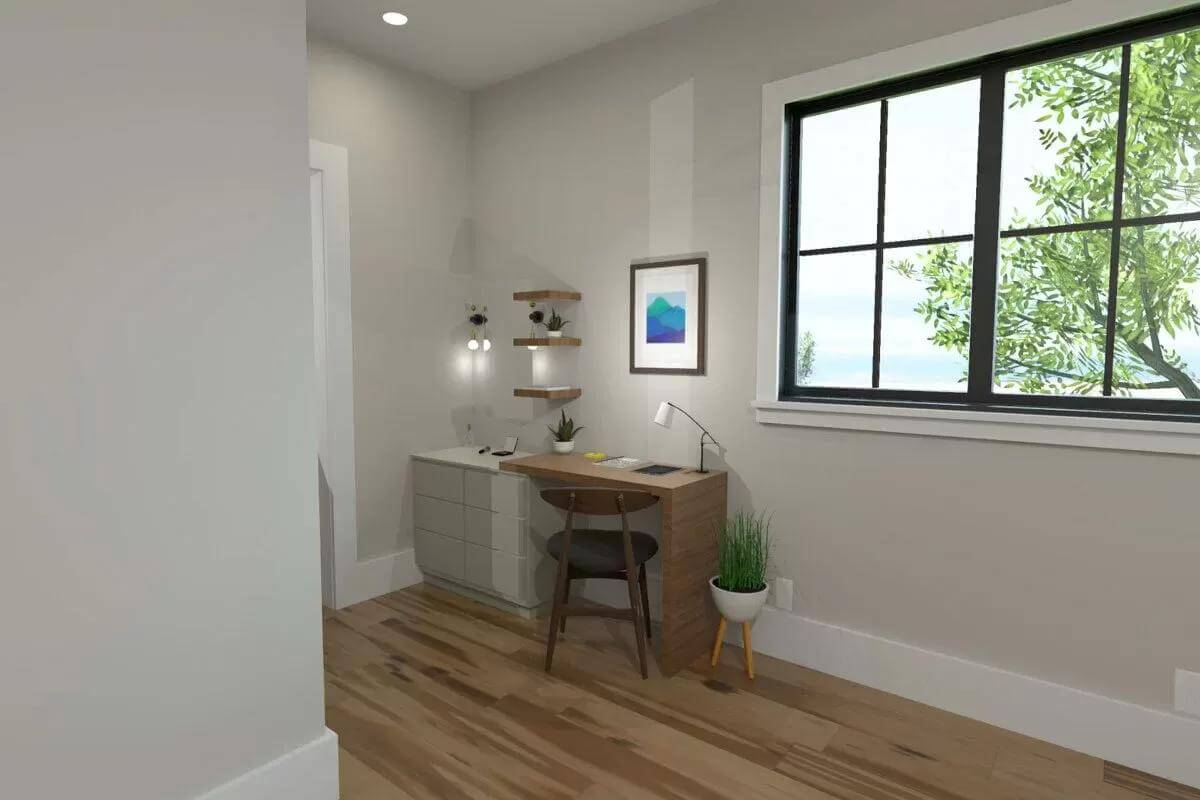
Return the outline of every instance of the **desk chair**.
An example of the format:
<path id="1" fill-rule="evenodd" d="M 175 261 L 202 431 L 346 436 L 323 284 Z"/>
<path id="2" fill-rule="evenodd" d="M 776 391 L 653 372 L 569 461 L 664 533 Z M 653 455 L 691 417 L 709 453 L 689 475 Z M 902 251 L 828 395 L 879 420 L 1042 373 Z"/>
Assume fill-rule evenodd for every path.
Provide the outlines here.
<path id="1" fill-rule="evenodd" d="M 541 491 L 541 497 L 548 503 L 567 512 L 565 529 L 554 534 L 548 539 L 547 550 L 558 562 L 556 584 L 548 637 L 545 670 L 550 672 L 557 636 L 565 628 L 567 616 L 580 615 L 632 620 L 635 628 L 641 675 L 648 678 L 645 641 L 650 638 L 650 622 L 645 563 L 657 553 L 658 545 L 653 537 L 645 533 L 630 530 L 627 513 L 644 509 L 658 503 L 658 498 L 644 491 L 589 488 L 551 488 Z M 568 603 L 570 581 L 585 578 L 618 579 L 628 583 L 630 610 L 619 610 L 590 606 L 571 607 Z M 574 513 L 595 516 L 622 516 L 622 530 L 574 530 Z"/>

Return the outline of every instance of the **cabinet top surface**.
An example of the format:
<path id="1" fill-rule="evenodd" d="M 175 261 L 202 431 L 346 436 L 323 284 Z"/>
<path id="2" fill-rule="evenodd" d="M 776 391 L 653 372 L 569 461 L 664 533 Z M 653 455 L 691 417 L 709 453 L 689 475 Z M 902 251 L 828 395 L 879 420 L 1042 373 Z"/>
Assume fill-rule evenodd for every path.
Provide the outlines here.
<path id="1" fill-rule="evenodd" d="M 633 470 L 644 464 L 626 468 L 616 468 L 597 465 L 581 455 L 538 454 L 506 459 L 500 467 L 501 471 L 519 473 L 550 480 L 587 486 L 606 486 L 639 488 L 655 494 L 664 494 L 710 482 L 713 487 L 722 486 L 726 483 L 726 473 L 722 471 L 699 472 L 688 467 L 678 472 L 657 476 L 638 473 Z"/>
<path id="2" fill-rule="evenodd" d="M 495 472 L 499 471 L 499 466 L 502 461 L 526 457 L 532 454 L 517 450 L 513 455 L 502 459 L 489 453 L 479 454 L 480 446 L 463 446 L 440 450 L 414 454 L 412 458 L 423 461 Z"/>

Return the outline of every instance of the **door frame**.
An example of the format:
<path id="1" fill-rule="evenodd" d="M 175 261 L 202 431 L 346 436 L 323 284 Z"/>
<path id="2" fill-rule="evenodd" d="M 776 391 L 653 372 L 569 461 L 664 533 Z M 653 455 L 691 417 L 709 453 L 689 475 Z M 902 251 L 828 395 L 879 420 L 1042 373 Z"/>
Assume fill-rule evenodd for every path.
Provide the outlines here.
<path id="1" fill-rule="evenodd" d="M 339 607 L 339 597 L 345 599 L 352 595 L 351 583 L 357 562 L 357 491 L 354 434 L 353 339 L 351 308 L 350 214 L 348 152 L 347 148 L 310 139 L 310 173 L 321 172 L 321 184 L 325 277 L 324 283 L 326 344 L 325 349 L 325 379 L 324 393 L 326 448 L 322 461 L 327 482 L 334 499 L 332 553 L 323 552 L 322 557 L 332 556 L 332 598 L 324 598 L 333 608 Z M 314 293 L 320 290 L 314 278 Z"/>

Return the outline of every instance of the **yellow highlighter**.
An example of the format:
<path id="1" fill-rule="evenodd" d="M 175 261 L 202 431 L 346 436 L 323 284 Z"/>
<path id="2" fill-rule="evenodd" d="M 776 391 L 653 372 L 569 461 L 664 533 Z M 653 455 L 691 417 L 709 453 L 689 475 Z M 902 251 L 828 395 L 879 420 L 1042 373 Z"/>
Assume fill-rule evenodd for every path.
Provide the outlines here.
<path id="1" fill-rule="evenodd" d="M 607 458 L 607 453 L 595 451 L 585 452 L 584 457 L 590 461 L 597 462 Z"/>

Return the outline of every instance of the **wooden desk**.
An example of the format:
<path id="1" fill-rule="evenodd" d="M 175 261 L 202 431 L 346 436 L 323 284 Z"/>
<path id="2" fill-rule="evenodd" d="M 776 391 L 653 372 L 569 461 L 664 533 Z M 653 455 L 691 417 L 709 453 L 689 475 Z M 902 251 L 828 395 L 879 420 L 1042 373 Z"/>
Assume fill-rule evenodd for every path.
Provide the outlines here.
<path id="1" fill-rule="evenodd" d="M 502 461 L 500 470 L 572 485 L 638 489 L 660 497 L 662 522 L 660 553 L 662 561 L 661 604 L 662 627 L 657 640 L 660 671 L 669 676 L 708 652 L 717 620 L 708 585 L 716 565 L 716 526 L 727 514 L 727 474 L 717 471 L 701 474 L 691 469 L 660 476 L 644 475 L 629 470 L 599 466 L 578 455 L 543 454 Z"/>

